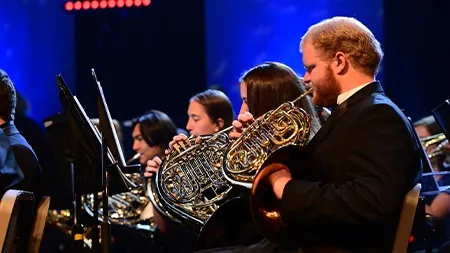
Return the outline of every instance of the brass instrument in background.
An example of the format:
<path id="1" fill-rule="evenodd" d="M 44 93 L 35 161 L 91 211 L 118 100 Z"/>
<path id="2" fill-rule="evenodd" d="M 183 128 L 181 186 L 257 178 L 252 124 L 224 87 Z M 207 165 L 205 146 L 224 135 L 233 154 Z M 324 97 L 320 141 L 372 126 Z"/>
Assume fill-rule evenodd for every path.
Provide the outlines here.
<path id="1" fill-rule="evenodd" d="M 72 234 L 73 224 L 72 220 L 73 218 L 71 213 L 70 210 L 49 210 L 48 213 L 46 222 L 49 224 L 53 225 L 62 231 L 67 236 L 72 239 Z M 91 248 L 92 250 L 92 239 L 90 235 L 91 233 L 91 229 L 87 227 L 84 228 L 83 244 L 85 249 L 89 249 L 89 253 Z"/>
<path id="2" fill-rule="evenodd" d="M 222 166 L 226 151 L 230 143 L 227 132 L 233 127 L 230 127 L 211 135 L 200 137 L 203 140 L 197 144 L 195 137 L 191 137 L 186 141 L 178 142 L 164 160 L 156 177 L 155 183 L 156 189 L 152 191 L 153 195 L 158 197 L 160 202 L 179 223 L 192 228 L 194 233 L 199 234 L 203 227 L 215 211 L 220 207 L 221 203 L 225 201 L 232 188 L 230 184 L 224 178 L 222 174 Z"/>
<path id="3" fill-rule="evenodd" d="M 129 191 L 116 194 L 109 196 L 108 201 L 109 202 L 108 209 L 110 221 L 112 224 L 133 226 L 137 226 L 142 220 L 141 216 L 143 211 L 147 205 L 149 201 L 145 195 L 142 176 L 138 173 L 134 173 L 130 174 L 124 174 L 130 181 L 137 185 L 142 186 Z M 93 194 L 83 195 L 82 198 L 83 207 L 88 214 L 92 216 L 94 215 L 93 210 L 94 198 Z M 138 226 L 142 229 L 148 230 L 152 232 L 156 229 L 155 225 L 152 221 L 149 228 L 142 226 Z M 102 202 L 99 200 L 99 221 L 102 221 L 102 212 L 103 214 Z M 135 161 L 140 157 L 140 154 L 136 154 L 126 162 L 130 164 Z M 97 194 L 100 200 L 101 200 L 102 194 L 101 192 Z"/>
<path id="4" fill-rule="evenodd" d="M 314 91 L 310 89 L 294 100 L 284 103 L 277 108 L 264 114 L 254 121 L 231 146 L 226 156 L 224 170 L 223 170 L 225 178 L 233 184 L 243 186 L 252 190 L 250 198 L 253 217 L 260 231 L 269 239 L 273 239 L 281 228 L 280 207 L 279 201 L 275 196 L 271 187 L 267 182 L 267 177 L 270 173 L 261 168 L 271 153 L 279 149 L 288 145 L 304 146 L 308 142 L 310 133 L 311 123 L 310 116 L 303 109 L 296 106 L 297 102 Z"/>
<path id="5" fill-rule="evenodd" d="M 439 156 L 445 155 L 442 149 L 442 143 L 447 140 L 445 135 L 443 134 L 445 133 L 441 133 L 420 139 L 423 146 L 427 153 L 429 159 L 431 159 L 435 158 Z M 430 148 L 434 145 L 438 145 L 434 148 Z"/>

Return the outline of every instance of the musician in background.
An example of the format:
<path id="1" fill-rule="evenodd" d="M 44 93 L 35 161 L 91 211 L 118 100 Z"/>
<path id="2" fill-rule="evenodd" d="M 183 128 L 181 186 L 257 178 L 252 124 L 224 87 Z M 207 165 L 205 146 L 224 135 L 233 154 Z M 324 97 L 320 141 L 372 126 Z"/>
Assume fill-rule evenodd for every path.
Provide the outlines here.
<path id="1" fill-rule="evenodd" d="M 6 72 L 0 69 L 0 147 L 0 195 L 2 196 L 7 190 L 11 189 L 26 190 L 34 193 L 37 200 L 41 196 L 40 185 L 41 169 L 36 155 L 31 147 L 17 129 L 14 124 L 16 105 L 17 100 L 15 88 L 13 83 Z"/>
<path id="2" fill-rule="evenodd" d="M 415 130 L 417 133 L 420 139 L 423 139 L 434 135 L 441 134 L 442 130 L 436 122 L 434 117 L 430 115 L 420 119 L 414 123 Z M 440 171 L 447 170 L 450 166 L 448 162 L 448 154 L 447 149 L 444 148 L 448 146 L 448 142 L 446 139 L 445 141 L 431 145 L 427 147 L 426 152 L 429 153 L 438 147 L 439 144 L 443 144 L 443 154 L 437 156 L 430 159 L 430 161 L 435 171 Z"/>
<path id="3" fill-rule="evenodd" d="M 421 139 L 434 135 L 438 134 L 442 132 L 442 130 L 437 123 L 432 115 L 431 115 L 424 117 L 413 123 L 416 131 L 418 135 Z"/>
<path id="4" fill-rule="evenodd" d="M 163 159 L 165 155 L 164 152 L 167 148 L 170 141 L 179 131 L 168 115 L 160 111 L 155 110 L 151 110 L 132 120 L 132 127 L 133 150 L 140 155 L 139 160 L 140 164 L 145 168 L 147 162 L 157 157 Z M 157 230 L 151 243 L 155 244 L 153 249 L 159 252 L 165 252 L 178 251 L 178 247 L 185 245 L 185 240 L 189 240 L 191 235 L 182 230 L 175 224 L 161 214 L 153 207 L 150 201 L 140 217 L 146 219 L 152 217 L 157 226 Z M 141 240 L 135 242 L 136 251 L 132 252 L 147 252 L 145 245 L 145 241 Z M 177 240 L 175 244 L 173 240 Z"/>
<path id="5" fill-rule="evenodd" d="M 132 129 L 133 149 L 136 153 L 140 154 L 139 161 L 142 165 L 144 165 L 155 156 L 160 156 L 164 155 L 164 150 L 167 148 L 168 144 L 172 137 L 177 134 L 177 128 L 173 122 L 165 113 L 155 110 L 151 110 L 143 115 L 132 120 L 132 124 L 131 129 Z"/>
<path id="6" fill-rule="evenodd" d="M 429 217 L 429 221 L 432 225 L 434 230 L 433 237 L 428 240 L 431 241 L 439 245 L 448 240 L 450 233 L 450 221 L 449 217 L 450 211 L 450 195 L 445 192 L 437 194 L 425 196 L 425 210 Z M 423 139 L 435 135 L 442 133 L 442 130 L 436 122 L 434 117 L 430 115 L 420 119 L 414 123 L 414 126 L 419 138 Z M 434 172 L 445 171 L 450 167 L 445 161 L 448 156 L 449 152 L 445 152 L 441 155 L 439 155 L 430 159 Z M 432 178 L 435 178 L 437 184 L 442 186 L 450 184 L 449 175 L 445 175 L 441 176 L 439 175 L 431 178 L 424 178 L 424 184 L 428 182 L 435 183 Z M 429 146 L 426 150 L 429 155 L 440 143 L 437 143 Z M 449 242 L 447 245 L 438 252 L 448 252 Z M 428 186 L 423 184 L 423 191 L 427 191 Z M 448 141 L 446 140 L 441 143 L 444 145 L 448 145 Z M 433 186 L 431 189 L 435 190 Z"/>
<path id="7" fill-rule="evenodd" d="M 156 156 L 160 157 L 164 157 L 164 151 L 167 147 L 167 144 L 173 136 L 177 134 L 177 128 L 171 119 L 163 112 L 155 110 L 150 110 L 144 114 L 133 119 L 131 129 L 132 129 L 133 149 L 139 155 L 139 161 L 142 166 L 145 167 L 148 161 L 152 159 Z M 159 213 L 154 212 L 151 202 L 150 201 L 144 212 L 144 218 L 154 217 L 160 229 L 164 230 L 164 222 L 161 222 L 162 218 Z"/>
<path id="8" fill-rule="evenodd" d="M 300 45 L 306 70 L 304 81 L 314 87 L 313 102 L 318 105 L 334 108 L 330 117 L 309 143 L 302 156 L 295 156 L 295 160 L 290 161 L 289 168 L 285 164 L 275 163 L 268 165 L 276 171 L 267 177 L 277 198 L 281 201 L 281 217 L 285 234 L 289 244 L 280 244 L 267 240 L 248 248 L 240 247 L 226 252 L 299 252 L 299 248 L 304 252 L 391 252 L 404 197 L 421 178 L 422 166 L 420 142 L 414 133 L 414 129 L 400 109 L 386 97 L 380 84 L 374 80 L 383 54 L 379 43 L 369 29 L 354 18 L 334 17 L 312 26 L 302 38 Z M 252 121 L 253 117 L 247 113 L 239 115 L 240 124 L 233 124 L 238 128 Z M 300 173 L 308 176 L 300 178 L 295 177 Z M 220 252 L 220 250 L 212 250 L 208 252 Z"/>
<path id="9" fill-rule="evenodd" d="M 210 135 L 230 126 L 234 117 L 234 113 L 231 102 L 227 96 L 222 92 L 218 90 L 209 89 L 197 94 L 190 98 L 187 114 L 188 114 L 188 121 L 186 125 L 186 128 L 192 136 Z M 165 252 L 191 252 L 193 251 L 189 248 L 193 246 L 197 238 L 183 238 L 185 245 L 181 242 L 181 238 L 176 241 L 170 241 L 168 247 L 162 251 Z M 162 162 L 164 156 L 164 152 L 160 155 L 156 156 L 147 162 L 147 166 L 145 170 L 144 176 L 149 179 L 157 172 Z M 176 228 L 169 231 L 164 231 L 167 238 L 172 238 L 176 235 L 185 230 L 184 228 Z M 167 148 L 172 138 L 182 138 L 187 139 L 186 135 L 181 133 L 177 135 L 173 134 L 165 143 Z M 163 220 L 167 223 L 172 223 L 166 219 Z"/>
<path id="10" fill-rule="evenodd" d="M 186 128 L 192 136 L 210 135 L 230 126 L 234 117 L 234 113 L 231 102 L 227 96 L 222 92 L 218 90 L 209 89 L 195 95 L 190 99 L 187 113 L 188 115 L 188 120 Z M 157 172 L 162 161 L 160 157 L 157 156 L 148 161 L 144 176 L 148 178 L 152 177 L 156 171 Z M 185 134 L 173 135 L 173 140 L 177 140 L 181 141 L 188 138 Z M 168 141 L 166 145 L 170 145 Z"/>

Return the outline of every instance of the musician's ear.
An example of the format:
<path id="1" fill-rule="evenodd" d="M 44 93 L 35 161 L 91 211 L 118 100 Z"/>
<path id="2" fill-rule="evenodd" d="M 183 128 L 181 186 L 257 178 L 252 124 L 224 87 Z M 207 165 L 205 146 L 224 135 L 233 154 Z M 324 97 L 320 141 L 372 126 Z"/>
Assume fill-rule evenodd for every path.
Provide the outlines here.
<path id="1" fill-rule="evenodd" d="M 333 66 L 334 70 L 337 74 L 341 74 L 344 72 L 346 72 L 346 70 L 348 67 L 349 62 L 345 54 L 344 53 L 339 51 L 335 55 L 333 63 L 335 63 L 331 66 Z"/>
<path id="2" fill-rule="evenodd" d="M 216 123 L 216 126 L 214 130 L 216 131 L 216 132 L 221 130 L 222 128 L 223 130 L 224 124 L 224 120 L 222 118 L 218 118 L 220 119 L 217 119 L 215 125 Z"/>

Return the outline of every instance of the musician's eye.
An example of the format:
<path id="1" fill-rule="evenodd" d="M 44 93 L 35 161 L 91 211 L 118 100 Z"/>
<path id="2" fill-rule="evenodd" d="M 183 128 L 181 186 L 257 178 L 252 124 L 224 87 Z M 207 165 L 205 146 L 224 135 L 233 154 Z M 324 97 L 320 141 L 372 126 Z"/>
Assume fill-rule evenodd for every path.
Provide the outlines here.
<path id="1" fill-rule="evenodd" d="M 315 67 L 315 65 L 305 65 L 305 69 L 307 73 L 311 73 L 312 71 Z"/>

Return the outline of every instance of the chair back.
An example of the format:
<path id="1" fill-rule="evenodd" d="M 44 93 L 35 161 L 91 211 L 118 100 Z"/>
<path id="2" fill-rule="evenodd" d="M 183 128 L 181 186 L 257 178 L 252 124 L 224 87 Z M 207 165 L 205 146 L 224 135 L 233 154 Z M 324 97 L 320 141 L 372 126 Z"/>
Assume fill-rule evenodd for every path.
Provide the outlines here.
<path id="1" fill-rule="evenodd" d="M 18 190 L 8 190 L 3 196 L 0 202 L 0 252 L 5 253 L 26 252 L 29 244 L 29 239 L 33 217 L 34 194 L 30 192 Z"/>
<path id="2" fill-rule="evenodd" d="M 406 253 L 408 248 L 409 240 L 411 233 L 414 221 L 416 210 L 418 204 L 419 196 L 421 188 L 421 183 L 417 183 L 407 194 L 404 199 L 403 205 L 400 217 L 393 248 L 393 253 Z"/>
<path id="3" fill-rule="evenodd" d="M 50 197 L 46 196 L 44 196 L 41 200 L 37 206 L 37 210 L 36 210 L 34 218 L 31 232 L 30 243 L 28 253 L 39 253 L 42 239 L 46 223 L 49 208 L 50 202 Z"/>

